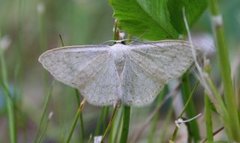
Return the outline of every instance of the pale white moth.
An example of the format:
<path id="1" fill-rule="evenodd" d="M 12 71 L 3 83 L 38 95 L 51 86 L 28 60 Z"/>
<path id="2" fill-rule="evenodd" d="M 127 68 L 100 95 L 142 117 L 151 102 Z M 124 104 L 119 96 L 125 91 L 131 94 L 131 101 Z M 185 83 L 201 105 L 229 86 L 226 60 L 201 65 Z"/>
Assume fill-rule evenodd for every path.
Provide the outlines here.
<path id="1" fill-rule="evenodd" d="M 150 104 L 168 81 L 179 77 L 192 65 L 193 61 L 192 50 L 190 45 L 188 42 L 180 40 L 162 40 L 164 41 L 124 45 L 120 41 L 113 45 L 81 45 L 61 47 L 44 52 L 39 58 L 40 63 L 42 63 L 43 67 L 48 70 L 55 79 L 65 84 L 78 89 L 83 97 L 91 104 L 101 106 L 113 105 L 120 101 L 124 104 L 131 106 L 140 106 Z"/>

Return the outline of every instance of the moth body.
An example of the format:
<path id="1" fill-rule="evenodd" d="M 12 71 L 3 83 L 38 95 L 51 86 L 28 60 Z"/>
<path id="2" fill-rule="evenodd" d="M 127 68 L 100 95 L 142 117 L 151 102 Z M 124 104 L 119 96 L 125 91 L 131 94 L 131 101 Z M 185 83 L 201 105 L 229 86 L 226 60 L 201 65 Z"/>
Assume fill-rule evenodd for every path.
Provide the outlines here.
<path id="1" fill-rule="evenodd" d="M 125 64 L 126 54 L 128 51 L 128 46 L 118 43 L 110 47 L 110 52 L 113 57 L 114 61 L 118 74 L 119 78 L 120 78 Z"/>

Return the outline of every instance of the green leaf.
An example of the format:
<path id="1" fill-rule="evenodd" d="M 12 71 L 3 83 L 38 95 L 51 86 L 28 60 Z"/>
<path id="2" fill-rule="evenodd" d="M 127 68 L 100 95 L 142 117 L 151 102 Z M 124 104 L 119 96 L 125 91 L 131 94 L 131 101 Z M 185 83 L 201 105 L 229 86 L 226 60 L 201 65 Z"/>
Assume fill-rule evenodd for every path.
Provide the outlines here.
<path id="1" fill-rule="evenodd" d="M 113 16 L 118 20 L 120 28 L 124 30 L 126 32 L 132 35 L 139 36 L 146 39 L 153 40 L 157 40 L 169 38 L 176 38 L 178 37 L 178 33 L 170 22 L 170 18 L 169 13 L 167 7 L 167 0 L 109 0 L 109 1 L 112 6 L 114 10 L 114 14 Z"/>
<path id="2" fill-rule="evenodd" d="M 207 0 L 108 0 L 112 6 L 114 10 L 114 17 L 119 21 L 119 25 L 121 29 L 130 34 L 142 38 L 150 40 L 158 40 L 165 39 L 169 38 L 174 39 L 178 38 L 179 33 L 184 34 L 186 30 L 185 31 L 185 26 L 183 20 L 183 8 L 185 8 L 187 19 L 190 26 L 194 24 L 204 11 L 207 7 Z"/>
<path id="3" fill-rule="evenodd" d="M 185 25 L 183 19 L 183 8 L 185 9 L 186 17 L 188 21 L 188 24 L 191 26 L 198 20 L 202 13 L 206 10 L 207 6 L 207 0 L 168 0 L 168 8 L 170 15 L 170 17 L 172 24 L 178 32 L 182 34 L 186 33 L 186 30 Z"/>

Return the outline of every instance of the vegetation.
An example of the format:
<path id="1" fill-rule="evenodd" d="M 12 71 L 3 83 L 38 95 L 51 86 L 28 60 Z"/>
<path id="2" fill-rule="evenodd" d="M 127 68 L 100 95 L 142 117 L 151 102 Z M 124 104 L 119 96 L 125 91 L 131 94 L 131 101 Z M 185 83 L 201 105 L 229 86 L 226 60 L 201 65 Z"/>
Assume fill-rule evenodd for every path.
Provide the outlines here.
<path id="1" fill-rule="evenodd" d="M 20 0 L 14 1 L 0 0 L 0 125 L 0 142 L 8 142 L 12 143 L 23 142 L 92 142 L 102 138 L 109 143 L 122 142 L 196 142 L 240 142 L 240 107 L 239 72 L 240 66 L 239 52 L 236 48 L 240 44 L 237 38 L 240 34 L 239 24 L 240 20 L 238 8 L 240 2 L 236 0 L 228 2 L 213 0 L 117 0 L 101 1 L 97 0 L 87 1 L 83 0 L 67 1 L 62 0 L 54 1 L 43 1 Z M 205 45 L 211 49 L 205 49 L 207 56 L 199 61 L 196 57 L 194 66 L 190 69 L 179 79 L 168 84 L 152 104 L 139 108 L 122 105 L 114 107 L 97 107 L 87 104 L 77 90 L 66 86 L 54 80 L 41 66 L 37 60 L 40 54 L 47 49 L 68 45 L 98 44 L 111 39 L 118 39 L 119 29 L 125 32 L 131 41 L 134 38 L 143 40 L 188 39 L 194 44 L 194 34 L 205 33 L 212 35 L 215 45 L 215 54 L 211 54 L 212 47 L 209 43 L 202 42 L 199 38 L 199 45 Z M 116 31 L 111 32 L 114 26 Z"/>

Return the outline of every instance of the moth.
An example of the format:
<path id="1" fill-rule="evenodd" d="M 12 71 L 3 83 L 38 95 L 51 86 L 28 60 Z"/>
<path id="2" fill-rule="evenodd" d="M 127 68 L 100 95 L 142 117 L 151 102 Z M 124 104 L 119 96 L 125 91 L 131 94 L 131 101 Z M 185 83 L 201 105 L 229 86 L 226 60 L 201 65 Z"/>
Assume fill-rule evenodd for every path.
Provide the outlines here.
<path id="1" fill-rule="evenodd" d="M 113 105 L 120 101 L 124 104 L 131 106 L 141 106 L 149 104 L 154 100 L 164 86 L 168 81 L 179 77 L 192 65 L 193 61 L 192 50 L 190 45 L 188 42 L 180 40 L 164 40 L 158 42 L 138 43 L 125 45 L 120 42 L 117 42 L 113 45 L 79 45 L 62 47 L 46 51 L 39 57 L 39 61 L 47 71 L 48 70 L 55 79 L 67 85 L 78 89 L 83 97 L 91 104 L 101 106 Z"/>

